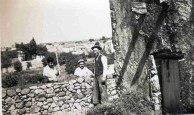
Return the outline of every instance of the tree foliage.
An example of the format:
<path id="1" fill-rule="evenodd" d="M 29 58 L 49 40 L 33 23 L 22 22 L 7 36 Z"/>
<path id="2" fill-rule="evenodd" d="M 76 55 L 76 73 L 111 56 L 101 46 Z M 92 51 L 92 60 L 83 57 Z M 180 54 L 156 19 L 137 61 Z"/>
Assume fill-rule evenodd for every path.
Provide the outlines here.
<path id="1" fill-rule="evenodd" d="M 70 52 L 71 53 L 67 53 L 65 57 L 66 68 L 65 69 L 68 74 L 73 74 L 75 69 L 77 65 L 78 60 L 81 59 L 85 59 L 86 61 L 86 58 L 84 54 L 78 55 L 73 54 Z"/>
<path id="2" fill-rule="evenodd" d="M 32 55 L 36 55 L 37 48 L 36 41 L 35 42 L 34 38 L 30 41 L 29 46 L 29 53 Z"/>
<path id="3" fill-rule="evenodd" d="M 25 60 L 28 61 L 26 60 L 31 60 L 32 58 L 32 56 L 38 55 L 43 56 L 47 54 L 48 52 L 47 48 L 46 47 L 46 46 L 41 45 L 37 45 L 35 39 L 33 38 L 30 42 L 26 44 L 20 43 L 21 44 L 17 43 L 15 45 L 17 50 L 23 51 L 25 55 Z"/>
<path id="4" fill-rule="evenodd" d="M 2 53 L 1 56 L 1 68 L 7 68 L 11 66 L 12 64 L 11 63 L 11 59 L 8 57 L 9 56 L 4 53 Z"/>
<path id="5" fill-rule="evenodd" d="M 47 48 L 46 47 L 46 46 L 41 45 L 37 45 L 37 47 L 36 54 L 40 56 L 45 56 L 48 52 Z"/>

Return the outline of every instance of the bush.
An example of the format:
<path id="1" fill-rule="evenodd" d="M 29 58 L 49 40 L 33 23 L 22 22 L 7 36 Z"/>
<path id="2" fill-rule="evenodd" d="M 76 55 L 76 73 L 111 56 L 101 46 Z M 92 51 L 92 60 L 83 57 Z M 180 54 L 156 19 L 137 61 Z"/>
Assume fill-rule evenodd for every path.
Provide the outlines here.
<path id="1" fill-rule="evenodd" d="M 2 75 L 2 87 L 4 88 L 16 86 L 23 86 L 27 84 L 41 83 L 45 78 L 42 74 L 42 70 L 30 70 L 26 71 L 16 72 L 5 74 Z"/>
<path id="2" fill-rule="evenodd" d="M 27 62 L 27 67 L 29 70 L 30 66 L 31 68 L 32 66 L 31 62 Z"/>
<path id="3" fill-rule="evenodd" d="M 92 110 L 87 113 L 87 115 L 105 115 L 103 114 L 110 115 L 126 115 L 133 114 L 144 115 L 153 114 L 154 110 L 153 109 L 153 104 L 147 99 L 146 98 L 141 92 L 130 92 L 123 94 L 120 99 L 115 99 L 111 102 L 106 104 L 100 105 L 96 107 Z"/>
<path id="4" fill-rule="evenodd" d="M 14 61 L 14 69 L 18 72 L 22 71 L 22 65 L 20 61 L 16 61 L 15 63 Z"/>
<path id="5" fill-rule="evenodd" d="M 12 87 L 18 85 L 18 76 L 9 74 L 10 75 L 7 75 L 3 77 L 2 78 L 2 87 L 4 88 L 8 87 Z"/>

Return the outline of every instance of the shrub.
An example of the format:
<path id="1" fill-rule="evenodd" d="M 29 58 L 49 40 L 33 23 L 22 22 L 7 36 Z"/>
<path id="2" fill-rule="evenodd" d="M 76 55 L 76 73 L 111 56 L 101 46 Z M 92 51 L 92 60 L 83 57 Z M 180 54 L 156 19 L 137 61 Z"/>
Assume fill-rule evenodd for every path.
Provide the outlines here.
<path id="1" fill-rule="evenodd" d="M 16 86 L 23 86 L 27 84 L 41 83 L 44 78 L 45 78 L 42 74 L 42 70 L 28 70 L 26 71 L 16 72 L 5 74 L 2 75 L 2 87 L 4 88 Z"/>
<path id="2" fill-rule="evenodd" d="M 14 69 L 18 72 L 22 71 L 22 65 L 20 61 L 16 61 L 15 63 L 14 61 Z"/>
<path id="3" fill-rule="evenodd" d="M 126 115 L 133 114 L 144 115 L 153 114 L 153 104 L 140 92 L 130 92 L 123 94 L 120 99 L 115 99 L 109 103 L 108 103 L 101 105 L 98 106 L 88 112 L 87 115 L 105 115 L 103 114 L 110 115 Z"/>
<path id="4" fill-rule="evenodd" d="M 7 75 L 3 77 L 2 78 L 2 87 L 4 88 L 8 87 L 12 87 L 18 85 L 18 76 L 17 75 L 13 75 L 9 74 L 10 75 Z"/>
<path id="5" fill-rule="evenodd" d="M 27 62 L 27 67 L 29 70 L 30 66 L 31 68 L 32 66 L 31 62 Z"/>

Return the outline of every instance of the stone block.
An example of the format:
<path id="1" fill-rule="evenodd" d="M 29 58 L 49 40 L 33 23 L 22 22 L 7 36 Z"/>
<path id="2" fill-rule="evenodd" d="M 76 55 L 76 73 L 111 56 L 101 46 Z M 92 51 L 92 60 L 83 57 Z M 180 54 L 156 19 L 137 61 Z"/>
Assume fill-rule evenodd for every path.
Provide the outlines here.
<path id="1" fill-rule="evenodd" d="M 50 83 L 45 86 L 49 88 L 53 86 L 53 84 L 51 83 Z"/>
<path id="2" fill-rule="evenodd" d="M 46 85 L 43 85 L 39 87 L 44 90 L 44 88 L 45 90 L 47 86 Z"/>
<path id="3" fill-rule="evenodd" d="M 16 95 L 16 91 L 14 90 L 7 90 L 7 95 L 10 96 L 15 96 Z"/>
<path id="4" fill-rule="evenodd" d="M 64 99 L 66 100 L 68 100 L 72 97 L 68 96 L 65 96 Z"/>
<path id="5" fill-rule="evenodd" d="M 59 92 L 59 96 L 62 97 L 66 95 L 65 92 Z"/>
<path id="6" fill-rule="evenodd" d="M 36 94 L 38 94 L 42 92 L 44 91 L 41 89 L 37 89 L 33 92 Z"/>
<path id="7" fill-rule="evenodd" d="M 77 109 L 81 110 L 81 105 L 78 103 L 74 103 L 74 105 Z"/>
<path id="8" fill-rule="evenodd" d="M 22 95 L 25 95 L 29 93 L 30 91 L 30 89 L 23 89 L 21 92 Z"/>
<path id="9" fill-rule="evenodd" d="M 72 85 L 78 81 L 74 80 L 71 80 L 70 79 L 69 84 Z"/>
<path id="10" fill-rule="evenodd" d="M 21 109 L 18 109 L 18 114 L 21 115 L 26 113 L 26 112 L 25 108 Z"/>
<path id="11" fill-rule="evenodd" d="M 34 93 L 31 93 L 27 94 L 27 96 L 32 98 L 35 97 Z"/>
<path id="12" fill-rule="evenodd" d="M 18 87 L 16 90 L 17 93 L 20 93 L 21 91 L 20 87 L 19 89 Z"/>
<path id="13" fill-rule="evenodd" d="M 57 102 L 59 99 L 58 97 L 53 97 L 53 101 Z"/>
<path id="14" fill-rule="evenodd" d="M 40 111 L 42 109 L 40 107 L 36 106 L 32 106 L 30 109 L 30 113 L 36 113 Z"/>
<path id="15" fill-rule="evenodd" d="M 84 78 L 80 77 L 77 79 L 78 83 L 80 83 L 84 82 Z"/>
<path id="16" fill-rule="evenodd" d="M 42 101 L 40 102 L 46 101 L 46 98 L 44 97 L 40 97 L 42 98 L 38 98 L 38 101 Z"/>
<path id="17" fill-rule="evenodd" d="M 47 94 L 46 97 L 50 98 L 55 96 L 55 94 Z"/>
<path id="18" fill-rule="evenodd" d="M 65 103 L 63 101 L 59 101 L 58 103 L 58 107 L 59 105 L 60 107 Z"/>
<path id="19" fill-rule="evenodd" d="M 69 109 L 69 105 L 68 104 L 64 104 L 61 108 L 67 109 L 68 107 Z"/>
<path id="20" fill-rule="evenodd" d="M 35 86 L 32 86 L 28 88 L 32 89 L 37 89 L 39 87 Z"/>
<path id="21" fill-rule="evenodd" d="M 25 107 L 31 107 L 32 103 L 33 102 L 27 102 L 25 105 Z"/>
<path id="22" fill-rule="evenodd" d="M 24 107 L 24 102 L 22 101 L 23 102 L 16 103 L 16 108 L 21 109 Z"/>
<path id="23" fill-rule="evenodd" d="M 2 89 L 2 98 L 6 97 L 6 90 L 4 89 Z"/>
<path id="24" fill-rule="evenodd" d="M 36 105 L 40 107 L 42 107 L 43 103 L 44 102 L 37 102 L 37 104 Z"/>
<path id="25" fill-rule="evenodd" d="M 60 110 L 61 109 L 57 106 L 58 107 L 54 107 L 53 110 L 55 112 Z"/>
<path id="26" fill-rule="evenodd" d="M 113 90 L 111 93 L 111 95 L 116 95 L 117 94 L 116 90 Z"/>
<path id="27" fill-rule="evenodd" d="M 47 105 L 43 105 L 43 109 L 46 110 L 48 110 L 49 106 Z"/>
<path id="28" fill-rule="evenodd" d="M 52 98 L 48 98 L 47 101 L 48 103 L 52 103 L 53 101 L 53 99 Z"/>
<path id="29" fill-rule="evenodd" d="M 10 111 L 15 109 L 15 106 L 13 105 L 12 104 L 8 110 Z"/>
<path id="30" fill-rule="evenodd" d="M 15 100 L 10 97 L 6 98 L 5 102 L 8 104 L 14 104 L 15 102 Z"/>
<path id="31" fill-rule="evenodd" d="M 57 107 L 57 105 L 54 101 L 51 105 L 52 108 Z"/>
<path id="32" fill-rule="evenodd" d="M 57 93 L 61 91 L 59 88 L 58 88 L 54 90 L 56 94 Z"/>
<path id="33" fill-rule="evenodd" d="M 49 88 L 45 91 L 50 94 L 51 94 L 55 91 L 54 90 L 51 86 L 51 88 Z"/>

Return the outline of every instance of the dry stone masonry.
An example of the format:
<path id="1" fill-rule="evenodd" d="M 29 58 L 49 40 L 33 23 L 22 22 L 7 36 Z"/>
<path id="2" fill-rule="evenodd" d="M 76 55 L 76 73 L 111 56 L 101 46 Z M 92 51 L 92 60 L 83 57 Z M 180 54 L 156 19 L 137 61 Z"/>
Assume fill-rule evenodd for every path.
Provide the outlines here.
<path id="1" fill-rule="evenodd" d="M 57 83 L 51 83 L 45 84 L 38 86 L 34 86 L 22 88 L 14 88 L 4 89 L 2 90 L 3 112 L 5 114 L 10 114 L 14 115 L 23 114 L 31 114 L 42 115 L 53 114 L 59 111 L 65 111 L 70 113 L 81 114 L 84 110 L 89 109 L 93 107 L 92 100 L 92 98 L 93 78 L 85 77 L 86 78 L 81 78 L 73 79 L 68 81 Z M 107 85 L 108 89 L 109 100 L 111 100 L 115 98 L 118 98 L 118 92 L 116 88 L 115 78 L 112 78 L 112 76 L 109 76 L 107 80 Z"/>

